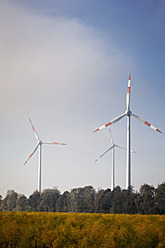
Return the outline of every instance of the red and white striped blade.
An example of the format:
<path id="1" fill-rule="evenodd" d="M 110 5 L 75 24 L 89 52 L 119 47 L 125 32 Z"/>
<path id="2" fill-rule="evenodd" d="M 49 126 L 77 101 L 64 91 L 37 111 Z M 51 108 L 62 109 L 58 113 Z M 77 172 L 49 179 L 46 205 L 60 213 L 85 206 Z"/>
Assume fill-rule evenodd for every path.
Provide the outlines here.
<path id="1" fill-rule="evenodd" d="M 24 164 L 25 166 L 28 161 L 36 151 L 39 145 L 39 143 L 38 143 L 32 152 L 29 156 L 27 160 L 26 160 Z"/>
<path id="2" fill-rule="evenodd" d="M 130 90 L 131 78 L 131 74 L 129 73 L 128 87 L 127 90 L 126 103 L 127 110 L 131 109 L 130 108 Z"/>
<path id="3" fill-rule="evenodd" d="M 29 120 L 32 126 L 32 129 L 34 133 L 37 140 L 40 140 L 38 135 L 31 120 L 29 117 Z"/>
<path id="4" fill-rule="evenodd" d="M 96 163 L 100 157 L 101 159 L 104 155 L 112 149 L 114 148 L 114 145 L 112 146 L 106 151 L 101 155 L 100 156 L 99 158 L 95 160 Z"/>
<path id="5" fill-rule="evenodd" d="M 102 129 L 118 121 L 123 118 L 126 114 L 125 113 L 117 117 L 111 121 L 102 126 L 94 131 L 93 133 Z"/>
<path id="6" fill-rule="evenodd" d="M 47 141 L 45 142 L 45 141 L 41 143 L 43 144 L 49 144 L 62 145 L 66 145 L 68 144 L 56 142 L 51 142 Z"/>
<path id="7" fill-rule="evenodd" d="M 131 113 L 132 116 L 146 125 L 158 132 L 163 133 L 161 131 L 152 125 L 148 122 L 146 121 L 142 118 L 136 115 L 132 114 Z"/>

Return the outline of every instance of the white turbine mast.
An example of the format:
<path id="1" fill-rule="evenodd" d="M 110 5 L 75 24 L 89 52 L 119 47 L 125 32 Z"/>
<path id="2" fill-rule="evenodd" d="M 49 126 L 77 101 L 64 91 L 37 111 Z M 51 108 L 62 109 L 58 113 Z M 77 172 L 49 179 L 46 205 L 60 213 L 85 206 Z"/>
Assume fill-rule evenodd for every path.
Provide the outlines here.
<path id="1" fill-rule="evenodd" d="M 111 191 L 113 191 L 115 186 L 115 149 L 116 147 L 121 149 L 128 150 L 124 147 L 122 147 L 114 143 L 114 141 L 112 135 L 111 129 L 109 127 L 109 130 L 111 138 L 111 147 L 107 150 L 101 155 L 100 156 L 100 157 L 94 161 L 97 162 L 99 158 L 101 158 L 108 152 L 111 150 L 112 150 L 112 165 L 111 180 Z M 133 152 L 135 153 L 135 151 L 130 151 Z"/>
<path id="2" fill-rule="evenodd" d="M 130 130 L 130 117 L 132 116 L 146 125 L 158 132 L 162 133 L 161 131 L 152 125 L 151 124 L 140 117 L 132 113 L 130 109 L 130 94 L 131 78 L 131 74 L 129 74 L 128 86 L 127 90 L 126 103 L 126 109 L 125 113 L 122 114 L 104 125 L 94 131 L 95 132 L 100 130 L 114 123 L 119 121 L 120 120 L 125 116 L 127 116 L 127 156 L 126 173 L 126 188 L 130 188 L 129 187 L 131 184 L 131 155 L 130 157 L 131 147 Z"/>
<path id="3" fill-rule="evenodd" d="M 29 120 L 32 126 L 32 129 L 37 140 L 37 144 L 32 152 L 29 156 L 27 160 L 26 160 L 24 164 L 25 166 L 28 161 L 37 150 L 39 146 L 39 156 L 38 171 L 38 191 L 41 192 L 41 166 L 42 150 L 42 144 L 51 144 L 62 145 L 66 145 L 65 143 L 51 142 L 47 141 L 47 142 L 40 140 L 40 139 L 37 133 L 31 120 L 30 121 L 30 117 Z"/>

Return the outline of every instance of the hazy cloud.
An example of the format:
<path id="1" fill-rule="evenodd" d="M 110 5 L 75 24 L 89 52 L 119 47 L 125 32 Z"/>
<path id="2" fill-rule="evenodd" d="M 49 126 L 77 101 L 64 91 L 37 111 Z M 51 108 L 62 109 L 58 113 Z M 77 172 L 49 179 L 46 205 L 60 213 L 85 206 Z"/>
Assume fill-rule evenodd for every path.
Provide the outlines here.
<path id="1" fill-rule="evenodd" d="M 83 93 L 83 89 L 94 90 L 104 77 L 102 84 L 107 82 L 109 76 L 114 77 L 119 67 L 118 63 L 123 64 L 125 58 L 121 51 L 118 51 L 112 44 L 107 54 L 107 45 L 100 32 L 79 22 L 78 20 L 57 17 L 51 18 L 39 16 L 35 16 L 20 9 L 15 7 L 8 3 L 2 2 L 0 10 L 1 21 L 0 26 L 1 31 L 0 48 L 1 56 L 0 60 L 2 89 L 1 87 L 0 100 L 1 112 L 8 113 L 12 111 L 29 111 L 29 104 L 33 104 L 33 108 L 37 110 L 40 106 L 54 103 L 54 108 L 58 104 L 69 104 L 75 102 Z"/>
<path id="2" fill-rule="evenodd" d="M 43 139 L 56 138 L 56 141 L 65 142 L 69 144 L 67 148 L 63 149 L 49 147 L 50 151 L 48 156 L 44 147 L 45 159 L 48 167 L 44 167 L 44 179 L 45 187 L 52 187 L 54 183 L 64 190 L 78 185 L 90 184 L 95 185 L 97 180 L 93 175 L 93 167 L 88 166 L 93 162 L 97 155 L 96 150 L 102 152 L 104 148 L 99 141 L 108 135 L 104 131 L 102 135 L 93 136 L 92 131 L 105 120 L 108 120 L 110 111 L 112 118 L 116 107 L 121 107 L 120 101 L 116 101 L 116 95 L 122 78 L 125 82 L 125 89 L 127 86 L 127 76 L 130 71 L 134 70 L 134 62 L 127 54 L 113 44 L 110 37 L 108 37 L 101 31 L 87 25 L 77 19 L 62 17 L 52 17 L 37 15 L 31 13 L 7 1 L 0 2 L 0 28 L 1 32 L 0 43 L 0 79 L 1 83 L 0 98 L 0 112 L 2 121 L 1 124 L 2 129 L 1 140 L 5 140 L 6 143 L 12 144 L 12 148 L 8 147 L 10 155 L 10 161 L 8 161 L 6 154 L 6 148 L 4 145 L 2 151 L 4 155 L 3 161 L 6 166 L 2 170 L 5 179 L 7 178 L 5 168 L 12 171 L 8 178 L 8 185 L 15 185 L 23 191 L 29 193 L 35 188 L 34 184 L 29 183 L 29 177 L 34 178 L 34 170 L 37 166 L 37 158 L 32 158 L 29 167 L 23 168 L 23 163 L 35 145 L 31 128 L 27 117 L 31 117 L 39 134 Z M 54 167 L 54 154 L 57 149 L 56 162 L 58 166 Z M 121 88 L 122 96 L 125 104 L 125 92 Z M 12 161 L 20 166 L 12 168 Z M 99 174 L 100 168 L 95 168 L 95 172 Z M 37 173 L 35 170 L 36 176 L 34 179 L 37 185 Z M 22 173 L 22 177 L 17 180 L 17 176 Z M 13 148 L 13 142 L 16 142 L 15 148 Z M 109 110 L 109 105 L 114 106 Z M 107 137 L 107 146 L 109 141 Z M 5 189 L 10 187 L 6 185 Z M 46 168 L 50 168 L 49 172 Z M 65 170 L 65 174 L 61 173 Z M 58 174 L 58 177 L 53 177 Z"/>

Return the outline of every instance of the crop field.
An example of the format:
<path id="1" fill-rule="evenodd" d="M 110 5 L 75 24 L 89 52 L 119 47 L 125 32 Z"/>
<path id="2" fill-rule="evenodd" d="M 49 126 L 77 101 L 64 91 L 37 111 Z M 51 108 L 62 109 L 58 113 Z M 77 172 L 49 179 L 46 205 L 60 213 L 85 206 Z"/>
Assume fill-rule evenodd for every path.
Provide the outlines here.
<path id="1" fill-rule="evenodd" d="M 138 248 L 165 247 L 165 215 L 138 215 L 116 214 L 104 214 L 72 213 L 59 213 L 25 212 L 0 212 L 0 247 L 4 248 L 9 247 L 18 247 L 22 248 L 31 247 L 70 247 L 74 248 L 78 247 L 85 248 L 95 247 L 96 248 L 103 247 L 107 248 L 120 247 L 134 247 Z"/>

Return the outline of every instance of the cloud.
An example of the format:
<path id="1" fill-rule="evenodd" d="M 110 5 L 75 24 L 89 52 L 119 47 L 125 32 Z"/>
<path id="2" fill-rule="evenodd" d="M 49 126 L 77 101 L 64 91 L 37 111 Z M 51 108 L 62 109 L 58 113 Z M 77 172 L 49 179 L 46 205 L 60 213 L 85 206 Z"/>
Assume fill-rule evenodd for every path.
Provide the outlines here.
<path id="1" fill-rule="evenodd" d="M 109 115 L 114 117 L 113 112 L 117 107 L 121 107 L 119 101 L 116 101 L 116 94 L 125 92 L 124 88 L 119 91 L 121 84 L 121 78 L 123 79 L 127 88 L 127 75 L 134 67 L 134 62 L 127 54 L 113 44 L 110 37 L 107 37 L 102 31 L 91 27 L 77 19 L 64 17 L 36 15 L 7 1 L 2 1 L 0 4 L 0 28 L 1 32 L 0 43 L 0 66 L 1 70 L 0 77 L 1 82 L 0 99 L 0 112 L 4 134 L 1 134 L 1 140 L 5 140 L 6 143 L 16 142 L 15 148 L 7 151 L 11 154 L 10 162 L 5 155 L 6 148 L 4 146 L 4 162 L 10 169 L 14 170 L 15 177 L 12 179 L 12 174 L 5 180 L 9 180 L 8 185 L 16 185 L 16 190 L 29 193 L 34 189 L 29 180 L 36 167 L 36 159 L 32 158 L 30 167 L 24 168 L 16 166 L 13 169 L 11 161 L 22 166 L 28 155 L 33 149 L 31 128 L 27 117 L 31 117 L 39 135 L 43 139 L 47 140 L 56 138 L 56 141 L 68 143 L 68 147 L 64 149 L 49 147 L 50 153 L 46 154 L 46 149 L 44 148 L 45 160 L 48 167 L 45 166 L 44 173 L 48 174 L 45 180 L 45 187 L 50 187 L 54 185 L 54 175 L 58 175 L 56 182 L 58 186 L 64 190 L 70 188 L 76 187 L 78 182 L 82 185 L 89 184 L 97 185 L 97 178 L 93 176 L 93 167 L 89 166 L 98 155 L 95 151 L 104 151 L 107 147 L 101 145 L 101 140 L 107 136 L 105 131 L 101 135 L 93 136 L 92 132 L 99 125 L 103 124 L 103 121 L 108 121 Z M 27 174 L 25 186 L 23 182 L 26 172 Z M 61 166 L 54 166 L 54 161 Z M 20 179 L 22 183 L 22 189 L 19 183 Z M 47 169 L 50 165 L 51 170 L 47 171 Z M 19 174 L 23 175 L 17 180 Z M 98 168 L 95 173 L 100 173 Z M 28 126 L 24 126 L 26 121 Z M 65 173 L 61 173 L 61 168 Z M 53 154 L 57 151 L 56 156 Z"/>
<path id="2" fill-rule="evenodd" d="M 53 109 L 60 103 L 61 107 L 67 104 L 73 104 L 83 94 L 83 90 L 92 90 L 94 94 L 96 89 L 101 87 L 100 82 L 103 84 L 108 81 L 108 77 L 112 77 L 117 71 L 118 67 L 117 65 L 119 61 L 124 64 L 124 54 L 116 49 L 113 45 L 110 48 L 110 52 L 106 53 L 107 45 L 102 36 L 101 32 L 85 25 L 76 19 L 71 19 L 55 17 L 36 16 L 14 6 L 8 3 L 2 2 L 0 10 L 1 20 L 0 24 L 1 32 L 0 46 L 1 52 L 0 64 L 1 68 L 1 79 L 2 85 L 0 96 L 1 113 L 5 114 L 13 112 L 29 111 L 29 103 L 36 110 L 44 105 L 49 105 L 54 104 Z M 92 95 L 90 92 L 89 99 Z M 104 82 L 100 81 L 104 78 Z"/>

